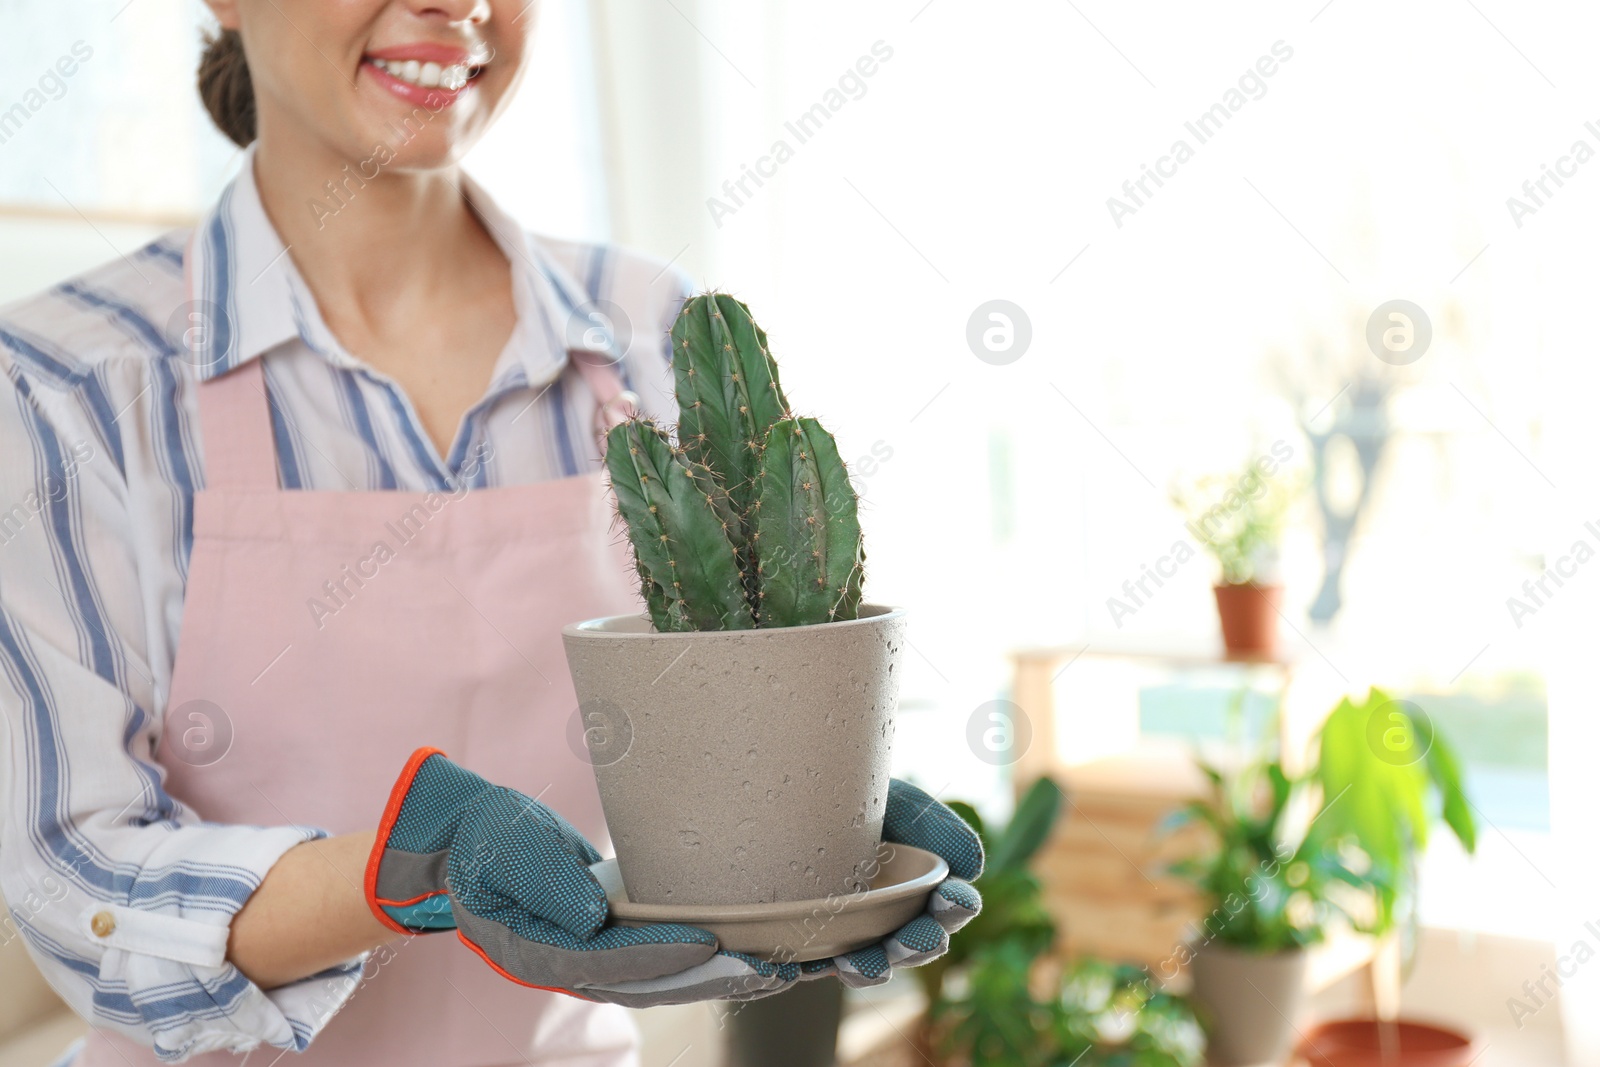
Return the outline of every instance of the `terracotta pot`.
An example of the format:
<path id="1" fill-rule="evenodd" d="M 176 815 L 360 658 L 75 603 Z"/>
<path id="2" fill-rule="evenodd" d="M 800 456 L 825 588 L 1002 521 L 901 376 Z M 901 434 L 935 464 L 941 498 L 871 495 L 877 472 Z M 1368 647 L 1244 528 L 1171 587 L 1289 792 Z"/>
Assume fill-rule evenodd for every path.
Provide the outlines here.
<path id="1" fill-rule="evenodd" d="M 1239 585 L 1226 584 L 1213 586 L 1226 650 L 1230 655 L 1269 657 L 1276 653 L 1278 646 L 1278 613 L 1282 601 L 1283 587 L 1279 585 L 1257 585 L 1252 583 Z"/>
<path id="2" fill-rule="evenodd" d="M 1307 959 L 1303 950 L 1274 953 L 1255 953 L 1213 942 L 1200 947 L 1190 964 L 1194 1000 L 1200 1006 L 1207 1024 L 1207 1064 L 1225 1067 L 1281 1062 L 1292 1045 L 1294 1022 L 1303 1000 Z"/>
<path id="3" fill-rule="evenodd" d="M 1346 1019 L 1326 1022 L 1312 1029 L 1305 1037 L 1297 1051 L 1313 1067 L 1466 1067 L 1480 1051 L 1470 1037 L 1451 1029 L 1408 1020 L 1385 1024 L 1374 1019 Z"/>
<path id="4" fill-rule="evenodd" d="M 818 899 L 851 893 L 872 880 L 884 813 L 905 620 L 904 611 L 865 605 L 858 620 L 788 628 L 660 634 L 642 617 L 612 617 L 569 626 L 562 633 L 582 719 L 573 732 L 574 748 L 589 753 L 628 899 L 649 904 L 747 904 Z"/>

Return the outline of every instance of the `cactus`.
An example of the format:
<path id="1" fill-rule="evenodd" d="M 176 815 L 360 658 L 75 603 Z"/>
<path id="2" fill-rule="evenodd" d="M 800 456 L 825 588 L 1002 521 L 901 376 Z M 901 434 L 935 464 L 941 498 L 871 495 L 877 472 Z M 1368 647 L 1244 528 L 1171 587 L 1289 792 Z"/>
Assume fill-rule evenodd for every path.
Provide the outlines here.
<path id="1" fill-rule="evenodd" d="M 763 450 L 753 522 L 759 581 L 758 613 L 764 624 L 782 626 L 855 617 L 860 604 L 863 549 L 855 496 L 833 438 L 814 418 L 780 420 L 769 429 Z"/>
<path id="2" fill-rule="evenodd" d="M 855 494 L 832 436 L 814 419 L 791 416 L 765 334 L 744 304 L 725 294 L 710 293 L 688 300 L 672 330 L 674 378 L 680 413 L 679 448 L 650 420 L 635 420 L 613 428 L 607 436 L 606 465 L 628 533 L 651 620 L 659 632 L 806 625 L 859 617 L 864 555 Z"/>
<path id="3" fill-rule="evenodd" d="M 779 384 L 776 366 L 770 355 L 767 338 L 744 304 L 725 294 L 711 294 L 688 301 L 672 329 L 675 388 L 680 411 L 679 440 L 689 459 L 711 467 L 741 514 L 747 514 L 755 498 L 755 483 L 760 464 L 760 452 L 771 425 L 788 414 L 788 405 Z"/>
<path id="4" fill-rule="evenodd" d="M 612 428 L 607 437 L 606 464 L 619 509 L 626 524 L 654 626 L 662 631 L 749 629 L 755 624 L 731 535 L 739 523 L 725 493 L 705 468 L 697 468 L 673 447 L 666 433 L 649 420 L 633 420 Z"/>
<path id="5" fill-rule="evenodd" d="M 726 490 L 742 522 L 735 543 L 752 607 L 759 602 L 750 518 L 761 449 L 770 426 L 787 413 L 787 402 L 781 390 L 765 332 L 755 322 L 747 306 L 729 295 L 713 293 L 687 302 L 672 329 L 674 381 L 680 411 L 679 442 L 689 459 L 709 467 Z"/>

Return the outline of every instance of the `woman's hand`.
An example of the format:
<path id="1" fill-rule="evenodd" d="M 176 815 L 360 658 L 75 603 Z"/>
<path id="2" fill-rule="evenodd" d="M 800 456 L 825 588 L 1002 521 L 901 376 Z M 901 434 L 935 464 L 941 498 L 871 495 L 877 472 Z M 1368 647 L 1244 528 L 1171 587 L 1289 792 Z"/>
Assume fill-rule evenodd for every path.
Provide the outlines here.
<path id="1" fill-rule="evenodd" d="M 654 924 L 637 928 L 607 926 L 608 899 L 587 867 L 602 859 L 590 844 L 556 812 L 521 793 L 495 785 L 457 765 L 435 750 L 423 749 L 414 754 L 394 788 L 366 870 L 366 899 L 379 920 L 398 933 L 417 934 L 450 929 L 505 977 L 522 984 L 603 1000 L 596 993 L 606 985 L 646 981 L 686 971 L 716 955 L 716 938 L 704 929 L 678 924 Z"/>

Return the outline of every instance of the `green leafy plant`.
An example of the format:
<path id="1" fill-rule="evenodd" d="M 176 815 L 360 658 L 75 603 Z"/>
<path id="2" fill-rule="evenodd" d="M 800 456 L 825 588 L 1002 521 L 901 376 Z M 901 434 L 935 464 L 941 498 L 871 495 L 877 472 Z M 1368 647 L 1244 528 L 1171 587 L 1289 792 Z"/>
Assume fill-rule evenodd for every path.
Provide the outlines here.
<path id="1" fill-rule="evenodd" d="M 951 805 L 981 835 L 986 851 L 986 870 L 976 884 L 984 896 L 984 910 L 952 943 L 949 955 L 915 970 L 929 1001 L 925 1050 L 947 1063 L 992 1067 L 1194 1067 L 1202 1060 L 1203 1035 L 1187 1001 L 1156 989 L 1141 968 L 1082 959 L 1063 972 L 1054 972 L 1046 959 L 1056 942 L 1057 926 L 1042 903 L 1042 886 L 1028 864 L 1050 835 L 1060 814 L 1062 795 L 1056 783 L 1045 777 L 1029 788 L 1006 827 L 989 829 L 971 806 L 957 801 Z"/>
<path id="2" fill-rule="evenodd" d="M 1373 687 L 1361 704 L 1344 697 L 1324 723 L 1318 736 L 1318 758 L 1311 773 L 1322 792 L 1322 811 L 1310 829 L 1309 839 L 1322 849 L 1355 849 L 1365 864 L 1362 882 L 1371 895 L 1374 914 L 1359 927 L 1379 936 L 1414 918 L 1416 857 L 1426 847 L 1432 822 L 1440 817 L 1469 854 L 1476 850 L 1477 823 L 1462 784 L 1461 766 L 1453 748 L 1419 708 Z"/>
<path id="3" fill-rule="evenodd" d="M 1078 960 L 1038 993 L 1032 957 L 1018 942 L 1003 942 L 976 955 L 968 966 L 963 994 L 938 1004 L 938 1017 L 944 1024 L 938 1051 L 949 1062 L 983 1067 L 1197 1067 L 1203 1062 L 1204 1036 L 1191 1005 L 1183 998 L 1156 988 L 1142 967 L 1088 958 Z"/>
<path id="4" fill-rule="evenodd" d="M 672 330 L 674 381 L 679 410 L 678 443 L 654 421 L 636 418 L 609 430 L 605 464 L 631 544 L 651 620 L 658 631 L 727 630 L 804 625 L 859 617 L 864 558 L 857 499 L 833 438 L 816 420 L 791 414 L 766 337 L 745 304 L 725 294 L 709 293 L 687 301 Z"/>
<path id="5" fill-rule="evenodd" d="M 1017 943 L 1031 958 L 1047 953 L 1056 939 L 1057 927 L 1042 902 L 1042 885 L 1029 868 L 1030 861 L 1050 835 L 1059 817 L 1062 801 L 1061 789 L 1048 777 L 1040 777 L 1021 798 L 1008 824 L 999 828 L 988 828 L 972 805 L 958 800 L 949 804 L 978 834 L 985 850 L 985 872 L 973 883 L 983 897 L 983 910 L 951 942 L 948 954 L 912 971 L 917 977 L 930 1004 L 937 1002 L 942 994 L 944 974 L 951 969 L 963 965 L 980 947 L 1005 942 Z"/>
<path id="6" fill-rule="evenodd" d="M 1278 761 L 1259 760 L 1230 776 L 1202 762 L 1212 795 L 1183 807 L 1163 824 L 1166 831 L 1197 822 L 1211 832 L 1209 848 L 1169 868 L 1201 890 L 1210 908 L 1202 923 L 1202 938 L 1263 953 L 1303 947 L 1322 940 L 1331 922 L 1342 919 L 1359 931 L 1381 936 L 1392 930 L 1415 898 L 1416 854 L 1425 847 L 1431 822 L 1440 815 L 1470 853 L 1475 849 L 1477 830 L 1453 750 L 1425 716 L 1374 688 L 1360 704 L 1345 697 L 1320 728 L 1315 763 L 1299 776 L 1289 776 Z"/>
<path id="7" fill-rule="evenodd" d="M 1192 1008 L 1184 998 L 1154 988 L 1144 967 L 1084 958 L 1074 965 L 1063 977 L 1060 999 L 1064 1010 L 1058 1024 L 1060 1050 L 1056 1062 L 1091 1064 L 1100 1067 L 1189 1067 L 1203 1063 L 1204 1034 Z"/>
<path id="8" fill-rule="evenodd" d="M 1275 556 L 1287 521 L 1288 511 L 1299 490 L 1299 482 L 1286 472 L 1263 473 L 1259 461 L 1230 476 L 1210 476 L 1172 494 L 1173 502 L 1185 515 L 1187 528 L 1218 561 L 1224 583 L 1234 585 L 1250 584 Z"/>
<path id="9" fill-rule="evenodd" d="M 1193 801 L 1164 821 L 1160 831 L 1168 833 L 1196 823 L 1206 829 L 1210 840 L 1206 850 L 1170 865 L 1168 871 L 1196 886 L 1208 909 L 1199 924 L 1198 941 L 1214 941 L 1244 950 L 1269 953 L 1304 947 L 1323 940 L 1329 920 L 1339 913 L 1334 885 L 1360 885 L 1360 876 L 1348 868 L 1338 850 L 1326 850 L 1306 837 L 1305 828 L 1293 819 L 1297 800 L 1315 792 L 1309 779 L 1291 779 L 1278 761 L 1258 760 L 1230 776 L 1201 760 L 1200 765 L 1212 789 L 1207 799 Z"/>

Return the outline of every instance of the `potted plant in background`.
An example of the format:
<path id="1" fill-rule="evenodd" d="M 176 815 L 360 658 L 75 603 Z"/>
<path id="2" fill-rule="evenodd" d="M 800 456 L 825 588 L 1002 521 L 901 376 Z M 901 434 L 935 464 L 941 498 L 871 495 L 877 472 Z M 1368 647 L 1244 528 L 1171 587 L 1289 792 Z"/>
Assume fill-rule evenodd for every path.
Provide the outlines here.
<path id="1" fill-rule="evenodd" d="M 591 756 L 628 901 L 649 905 L 743 905 L 812 900 L 854 894 L 872 882 L 886 798 L 904 613 L 862 603 L 863 554 L 856 495 L 832 437 L 816 420 L 791 413 L 765 334 L 742 302 L 714 292 L 688 300 L 672 330 L 674 378 L 680 417 L 676 440 L 654 422 L 637 418 L 609 430 L 604 461 L 633 553 L 648 615 L 593 620 L 565 628 L 564 641 Z"/>
<path id="2" fill-rule="evenodd" d="M 1302 997 L 1306 948 L 1320 942 L 1336 921 L 1379 940 L 1400 934 L 1406 956 L 1414 943 L 1417 854 L 1425 847 L 1431 822 L 1441 816 L 1469 852 L 1475 848 L 1476 828 L 1453 751 L 1419 710 L 1374 688 L 1362 703 L 1342 699 L 1318 732 L 1315 760 L 1301 775 L 1290 776 L 1279 761 L 1260 760 L 1231 776 L 1201 764 L 1213 787 L 1213 797 L 1187 805 L 1168 822 L 1170 828 L 1197 821 L 1211 830 L 1215 847 L 1174 867 L 1200 889 L 1210 910 L 1190 951 L 1195 1000 L 1205 1008 L 1210 1026 L 1209 1061 L 1221 1065 L 1279 1060 L 1290 1044 L 1289 1028 Z M 1466 1037 L 1423 1024 L 1344 1019 L 1313 1031 L 1298 1051 L 1317 1067 L 1352 1067 L 1369 1063 L 1348 1050 L 1385 1048 L 1398 1066 L 1407 1040 L 1435 1050 L 1444 1045 L 1470 1049 Z"/>
<path id="3" fill-rule="evenodd" d="M 1320 849 L 1353 852 L 1365 869 L 1359 886 L 1369 905 L 1357 929 L 1380 939 L 1398 937 L 1402 967 L 1414 958 L 1417 931 L 1418 857 L 1426 846 L 1434 820 L 1442 820 L 1469 854 L 1475 851 L 1478 821 L 1463 788 L 1459 761 L 1454 751 L 1421 708 L 1374 688 L 1360 704 L 1345 697 L 1325 721 L 1318 736 L 1318 757 L 1312 772 L 1325 800 L 1309 835 Z M 1477 1056 L 1472 1038 L 1453 1029 L 1416 1020 L 1370 1017 L 1329 1021 L 1312 1030 L 1297 1051 L 1315 1067 L 1421 1067 L 1463 1067 Z"/>
<path id="4" fill-rule="evenodd" d="M 1051 834 L 1062 804 L 1058 785 L 1043 777 L 1023 796 L 1010 822 L 1002 828 L 987 827 L 970 804 L 951 804 L 984 839 L 987 867 L 976 884 L 984 894 L 985 908 L 967 929 L 976 932 L 952 942 L 950 954 L 914 971 L 929 1004 L 917 1043 L 922 1058 L 947 1065 L 1022 1067 L 1199 1067 L 1204 1037 L 1186 1000 L 1156 988 L 1141 967 L 1084 958 L 1064 968 L 1050 956 L 1058 928 L 1043 904 L 1041 884 L 1027 865 Z"/>
<path id="5" fill-rule="evenodd" d="M 1292 1044 L 1292 1023 L 1302 1003 L 1308 947 L 1321 941 L 1337 905 L 1329 896 L 1330 885 L 1359 879 L 1337 853 L 1326 852 L 1307 840 L 1303 801 L 1315 788 L 1308 779 L 1292 780 L 1278 760 L 1257 760 L 1231 776 L 1200 760 L 1212 794 L 1177 811 L 1162 827 L 1167 832 L 1199 823 L 1213 840 L 1207 852 L 1175 862 L 1168 870 L 1197 887 L 1206 910 L 1195 937 L 1179 955 L 1190 966 L 1193 998 L 1204 1014 L 1208 1032 L 1207 1061 L 1220 1067 L 1280 1061 Z"/>
<path id="6" fill-rule="evenodd" d="M 1213 587 L 1226 651 L 1233 657 L 1272 657 L 1278 649 L 1278 617 L 1284 589 L 1277 579 L 1278 552 L 1289 508 L 1295 498 L 1298 483 L 1280 467 L 1292 453 L 1281 441 L 1233 477 L 1211 476 L 1173 494 L 1174 502 L 1185 515 L 1187 528 L 1218 561 L 1222 581 Z"/>

